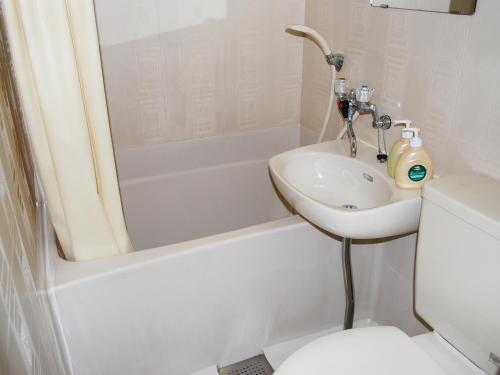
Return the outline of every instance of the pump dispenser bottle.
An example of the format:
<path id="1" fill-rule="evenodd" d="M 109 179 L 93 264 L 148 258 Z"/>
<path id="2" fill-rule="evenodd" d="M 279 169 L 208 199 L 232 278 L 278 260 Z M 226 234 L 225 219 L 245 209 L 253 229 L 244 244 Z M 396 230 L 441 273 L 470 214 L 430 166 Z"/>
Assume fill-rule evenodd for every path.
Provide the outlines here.
<path id="1" fill-rule="evenodd" d="M 395 180 L 397 185 L 402 188 L 420 188 L 433 177 L 433 163 L 428 153 L 423 146 L 423 142 L 419 135 L 421 129 L 417 128 L 413 128 L 412 130 L 414 134 L 410 141 L 410 144 L 406 151 L 402 154 L 396 165 L 395 174 Z"/>
<path id="2" fill-rule="evenodd" d="M 395 126 L 406 126 L 402 130 L 401 134 L 401 138 L 395 142 L 391 149 L 388 158 L 387 169 L 388 175 L 395 178 L 395 171 L 397 163 L 400 157 L 403 153 L 410 145 L 410 140 L 413 135 L 413 130 L 411 127 L 411 120 L 399 120 L 395 122 Z"/>

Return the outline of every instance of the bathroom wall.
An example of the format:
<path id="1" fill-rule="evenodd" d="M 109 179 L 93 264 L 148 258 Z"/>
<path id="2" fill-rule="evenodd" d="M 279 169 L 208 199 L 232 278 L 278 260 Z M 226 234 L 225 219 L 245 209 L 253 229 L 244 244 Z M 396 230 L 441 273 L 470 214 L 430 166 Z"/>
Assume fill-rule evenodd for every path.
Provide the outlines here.
<path id="1" fill-rule="evenodd" d="M 500 4 L 497 0 L 478 0 L 476 15 L 464 16 L 370 7 L 369 0 L 306 0 L 306 24 L 314 27 L 324 34 L 334 50 L 342 50 L 346 56 L 346 63 L 341 75 L 350 80 L 353 85 L 368 84 L 376 89 L 373 101 L 380 106 L 381 112 L 390 114 L 393 119 L 411 118 L 416 126 L 421 127 L 425 143 L 436 163 L 437 173 L 441 174 L 461 170 L 474 170 L 500 179 L 500 72 L 500 42 L 498 44 Z M 326 105 L 328 90 L 328 70 L 318 49 L 311 43 L 307 41 L 304 52 L 304 66 L 301 123 L 308 130 L 319 132 Z M 368 118 L 360 118 L 355 127 L 357 134 L 363 139 L 376 145 L 376 132 L 372 129 Z M 392 129 L 388 132 L 389 145 L 399 136 L 399 130 Z M 338 127 L 341 121 L 337 114 L 332 122 Z"/>
<path id="2" fill-rule="evenodd" d="M 281 126 L 299 125 L 303 43 L 301 39 L 288 35 L 283 31 L 287 23 L 304 23 L 304 0 L 178 0 L 95 0 L 108 103 L 115 148 L 120 149 Z"/>
<path id="3" fill-rule="evenodd" d="M 41 240 L 35 206 L 34 175 L 28 151 L 23 135 L 22 115 L 11 68 L 11 64 L 4 25 L 2 5 L 0 2 L 0 374 L 31 375 L 62 375 L 66 373 L 56 337 L 56 332 L 44 290 L 46 283 L 43 257 L 40 247 L 44 244 Z"/>

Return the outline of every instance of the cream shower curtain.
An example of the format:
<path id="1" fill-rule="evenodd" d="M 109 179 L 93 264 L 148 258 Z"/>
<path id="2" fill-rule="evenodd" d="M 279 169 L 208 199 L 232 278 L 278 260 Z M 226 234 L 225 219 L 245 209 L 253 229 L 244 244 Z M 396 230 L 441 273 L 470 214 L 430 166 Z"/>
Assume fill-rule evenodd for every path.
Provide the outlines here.
<path id="1" fill-rule="evenodd" d="M 69 260 L 87 260 L 130 252 L 131 248 L 124 220 L 118 186 L 105 98 L 94 10 L 92 0 L 3 0 L 10 46 L 25 119 L 37 166 L 55 229 L 65 255 Z"/>

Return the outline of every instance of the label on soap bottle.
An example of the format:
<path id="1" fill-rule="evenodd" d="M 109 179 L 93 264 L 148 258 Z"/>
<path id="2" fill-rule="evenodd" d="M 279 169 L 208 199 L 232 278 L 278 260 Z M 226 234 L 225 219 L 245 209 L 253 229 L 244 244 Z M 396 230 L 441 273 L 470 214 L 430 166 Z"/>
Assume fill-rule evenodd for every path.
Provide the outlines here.
<path id="1" fill-rule="evenodd" d="M 427 173 L 427 169 L 422 165 L 413 165 L 408 171 L 408 176 L 411 181 L 417 182 L 421 181 L 426 177 Z"/>

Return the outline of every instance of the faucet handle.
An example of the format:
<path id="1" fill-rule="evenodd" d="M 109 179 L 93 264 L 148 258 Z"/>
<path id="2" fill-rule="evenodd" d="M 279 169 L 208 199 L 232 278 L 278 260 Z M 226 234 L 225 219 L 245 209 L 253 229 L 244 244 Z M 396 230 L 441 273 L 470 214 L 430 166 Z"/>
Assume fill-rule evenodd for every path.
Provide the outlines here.
<path id="1" fill-rule="evenodd" d="M 355 92 L 356 96 L 356 100 L 361 103 L 368 103 L 370 100 L 374 92 L 374 89 L 370 89 L 367 85 L 362 85 L 361 87 L 357 88 Z"/>
<path id="2" fill-rule="evenodd" d="M 348 91 L 347 89 L 348 83 L 346 79 L 344 78 L 339 78 L 335 80 L 334 92 L 339 96 L 346 96 Z"/>

